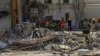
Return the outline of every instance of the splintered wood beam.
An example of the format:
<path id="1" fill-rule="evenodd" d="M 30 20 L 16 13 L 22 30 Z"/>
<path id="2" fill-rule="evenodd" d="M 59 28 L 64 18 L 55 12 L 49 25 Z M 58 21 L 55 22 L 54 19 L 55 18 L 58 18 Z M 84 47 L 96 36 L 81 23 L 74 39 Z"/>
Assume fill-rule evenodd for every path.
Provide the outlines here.
<path id="1" fill-rule="evenodd" d="M 20 46 L 31 46 L 40 44 L 48 41 L 58 37 L 59 36 L 55 35 L 53 36 L 40 38 L 33 40 L 20 40 L 15 42 L 10 45 L 15 46 L 17 46 L 15 45 Z"/>

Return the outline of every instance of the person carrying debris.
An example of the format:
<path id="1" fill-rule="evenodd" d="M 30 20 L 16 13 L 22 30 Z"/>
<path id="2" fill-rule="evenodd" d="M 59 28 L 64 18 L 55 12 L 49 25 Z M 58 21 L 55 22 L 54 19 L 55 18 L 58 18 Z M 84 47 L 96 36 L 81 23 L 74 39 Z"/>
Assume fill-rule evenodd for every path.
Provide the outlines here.
<path id="1" fill-rule="evenodd" d="M 60 27 L 63 32 L 65 29 L 65 21 L 63 17 L 60 21 Z"/>

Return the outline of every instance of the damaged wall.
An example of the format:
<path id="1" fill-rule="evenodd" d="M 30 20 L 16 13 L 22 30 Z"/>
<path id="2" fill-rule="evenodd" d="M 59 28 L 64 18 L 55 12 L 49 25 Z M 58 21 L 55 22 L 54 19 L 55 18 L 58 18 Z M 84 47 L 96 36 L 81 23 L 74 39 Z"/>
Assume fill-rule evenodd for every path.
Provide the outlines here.
<path id="1" fill-rule="evenodd" d="M 53 16 L 53 19 L 60 20 L 62 17 L 65 18 L 65 14 L 68 13 L 69 13 L 69 18 L 72 19 L 72 23 L 74 27 L 75 25 L 75 18 L 73 6 L 73 0 L 69 0 L 69 3 L 65 3 L 64 5 L 63 0 L 61 0 L 61 7 L 59 9 L 59 3 L 58 5 L 59 1 L 58 3 L 59 0 L 52 0 L 52 4 L 46 4 L 50 6 L 49 7 L 48 10 L 45 11 L 44 16 L 44 17 L 47 16 Z"/>
<path id="2" fill-rule="evenodd" d="M 75 18 L 74 17 L 73 13 L 74 15 L 73 9 L 71 5 L 61 5 L 61 8 L 59 12 L 59 6 L 57 5 L 50 5 L 48 10 L 46 10 L 44 15 L 47 16 L 53 16 L 53 18 L 57 20 L 61 19 L 61 17 L 64 17 L 65 19 L 65 13 L 69 13 L 69 17 L 71 18 Z"/>
<path id="3" fill-rule="evenodd" d="M 56 5 L 54 8 L 54 5 L 52 9 L 51 7 L 48 11 L 45 12 L 44 16 L 53 16 L 53 19 L 60 20 L 61 20 L 62 17 L 65 18 L 65 14 L 68 13 L 69 13 L 70 20 L 71 18 L 73 22 L 73 26 L 75 23 L 75 18 L 73 9 L 68 6 L 64 6 L 64 4 L 60 11 L 59 13 L 59 7 L 58 9 Z"/>
<path id="4" fill-rule="evenodd" d="M 44 2 L 45 4 L 46 5 L 50 7 L 48 8 L 44 11 L 44 18 L 47 16 L 53 16 L 53 19 L 60 20 L 62 17 L 65 18 L 65 14 L 68 13 L 69 13 L 69 16 L 71 20 L 72 18 L 72 23 L 75 27 L 75 18 L 73 6 L 73 0 L 69 0 L 69 2 L 68 3 L 64 3 L 63 0 L 60 0 L 61 8 L 59 8 L 59 0 L 52 0 L 52 2 L 50 3 L 46 3 L 43 1 L 45 0 L 37 0 L 35 1 L 40 2 L 44 4 Z M 32 1 L 34 0 L 30 0 Z M 59 10 L 60 10 L 60 11 L 59 12 Z"/>
<path id="5" fill-rule="evenodd" d="M 3 16 L 5 17 L 0 18 L 0 32 L 5 32 L 3 31 L 7 30 L 11 29 L 11 16 L 10 11 L 11 13 L 10 6 L 10 1 L 12 0 L 0 0 L 0 11 L 8 11 L 8 16 Z M 18 9 L 19 7 L 19 22 L 23 21 L 22 20 L 22 9 L 21 11 L 22 7 L 22 2 L 24 1 L 20 0 L 17 2 L 19 2 L 18 7 L 19 5 Z"/>
<path id="6" fill-rule="evenodd" d="M 100 0 L 85 0 L 86 5 L 85 6 L 85 17 L 89 18 L 93 17 L 96 18 L 100 18 L 100 10 L 99 12 L 100 8 Z"/>
<path id="7" fill-rule="evenodd" d="M 11 21 L 10 14 L 8 14 L 8 15 L 1 18 L 0 19 L 0 34 L 2 30 L 3 31 L 4 31 L 10 28 L 11 28 Z M 10 0 L 0 0 L 0 11 L 8 11 L 8 13 L 10 9 L 9 4 L 10 6 Z"/>

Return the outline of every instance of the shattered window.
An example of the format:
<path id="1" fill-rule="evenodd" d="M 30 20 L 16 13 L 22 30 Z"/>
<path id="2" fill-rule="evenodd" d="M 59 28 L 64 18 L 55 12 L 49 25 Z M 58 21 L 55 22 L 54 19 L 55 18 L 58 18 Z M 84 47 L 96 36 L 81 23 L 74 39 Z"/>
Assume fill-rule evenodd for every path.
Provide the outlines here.
<path id="1" fill-rule="evenodd" d="M 48 3 L 52 3 L 52 0 L 46 0 L 43 2 Z"/>

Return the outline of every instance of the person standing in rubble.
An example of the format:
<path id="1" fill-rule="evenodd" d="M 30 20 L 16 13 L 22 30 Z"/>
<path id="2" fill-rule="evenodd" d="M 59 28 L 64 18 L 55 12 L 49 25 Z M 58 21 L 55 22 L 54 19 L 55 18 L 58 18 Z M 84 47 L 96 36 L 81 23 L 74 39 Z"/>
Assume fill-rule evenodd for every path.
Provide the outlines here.
<path id="1" fill-rule="evenodd" d="M 49 23 L 47 19 L 48 18 L 44 19 L 42 23 L 44 28 L 45 26 L 47 28 L 48 27 L 48 23 Z"/>
<path id="2" fill-rule="evenodd" d="M 92 18 L 91 21 L 90 26 L 91 24 L 91 31 L 95 31 L 95 27 L 96 23 L 95 19 Z"/>
<path id="3" fill-rule="evenodd" d="M 54 30 L 54 20 L 52 18 L 49 22 L 49 26 L 52 31 Z"/>
<path id="4" fill-rule="evenodd" d="M 83 30 L 90 30 L 91 29 L 91 25 L 90 24 L 89 19 L 85 18 L 83 22 Z"/>
<path id="5" fill-rule="evenodd" d="M 68 19 L 68 29 L 71 30 L 72 30 L 72 23 L 71 19 Z"/>
<path id="6" fill-rule="evenodd" d="M 85 37 L 86 45 L 87 43 L 87 48 L 91 50 L 93 49 L 92 44 L 92 38 L 90 36 L 91 24 L 91 19 L 89 19 L 85 18 L 83 22 L 83 33 Z"/>
<path id="7" fill-rule="evenodd" d="M 60 21 L 60 27 L 63 32 L 65 29 L 65 23 L 66 23 L 63 17 Z"/>
<path id="8" fill-rule="evenodd" d="M 31 24 L 32 22 L 33 28 L 34 30 L 36 27 L 36 20 L 33 16 L 30 20 Z"/>

